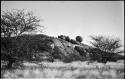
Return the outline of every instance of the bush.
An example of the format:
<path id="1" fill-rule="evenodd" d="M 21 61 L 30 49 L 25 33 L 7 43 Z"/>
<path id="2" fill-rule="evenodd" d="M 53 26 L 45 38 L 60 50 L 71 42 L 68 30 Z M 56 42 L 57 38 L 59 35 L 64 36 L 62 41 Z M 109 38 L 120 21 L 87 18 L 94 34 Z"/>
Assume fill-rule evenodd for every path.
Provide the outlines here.
<path id="1" fill-rule="evenodd" d="M 56 59 L 60 59 L 61 60 L 63 58 L 61 53 L 63 53 L 59 50 L 61 49 L 57 46 L 55 46 L 54 51 L 52 54 L 53 58 Z"/>
<path id="2" fill-rule="evenodd" d="M 75 40 L 71 39 L 70 42 L 73 44 L 80 44 Z"/>
<path id="3" fill-rule="evenodd" d="M 83 57 L 76 54 L 72 54 L 74 53 L 70 54 L 62 60 L 62 61 L 66 63 L 70 63 L 74 61 L 83 61 L 87 60 Z"/>
<path id="4" fill-rule="evenodd" d="M 106 52 L 115 53 L 117 53 L 119 48 L 123 46 L 120 44 L 120 39 L 116 38 L 107 37 L 103 36 L 90 36 L 93 41 L 91 42 L 90 42 L 94 47 Z"/>
<path id="5" fill-rule="evenodd" d="M 65 39 L 64 35 L 60 35 L 59 37 L 58 35 L 58 38 L 63 39 Z"/>
<path id="6" fill-rule="evenodd" d="M 120 55 L 116 53 L 111 53 L 103 51 L 97 48 L 94 48 L 90 49 L 89 53 L 91 61 L 92 60 L 94 60 L 99 62 L 106 63 L 108 61 L 116 62 L 117 60 L 124 59 L 124 56 Z"/>
<path id="7" fill-rule="evenodd" d="M 70 38 L 68 36 L 64 39 L 69 42 L 70 42 Z"/>
<path id="8" fill-rule="evenodd" d="M 87 53 L 85 49 L 81 47 L 75 46 L 75 50 L 77 50 L 81 56 L 86 57 L 86 55 Z"/>
<path id="9" fill-rule="evenodd" d="M 70 40 L 69 36 L 61 35 L 57 37 L 64 40 L 65 40 L 69 42 Z"/>
<path id="10" fill-rule="evenodd" d="M 76 41 L 80 42 L 84 41 L 83 40 L 81 36 L 77 36 L 76 39 Z"/>
<path id="11" fill-rule="evenodd" d="M 39 52 L 41 52 L 46 51 L 51 53 L 52 52 L 52 48 L 51 48 L 50 44 L 53 43 L 47 36 L 41 35 L 21 35 L 23 36 L 19 36 L 18 39 L 14 39 L 17 37 L 9 37 L 8 39 L 6 38 L 2 38 L 1 44 L 3 52 L 4 50 L 8 52 L 6 53 L 10 53 L 10 56 L 13 56 L 19 58 L 17 59 L 28 60 L 32 60 L 33 55 Z M 44 38 L 46 39 L 43 39 Z"/>
<path id="12" fill-rule="evenodd" d="M 114 38 L 102 36 L 91 36 L 91 37 L 93 41 L 91 43 L 93 46 L 94 47 L 91 51 L 91 56 L 92 60 L 99 60 L 97 61 L 106 63 L 108 61 L 115 61 L 115 62 L 120 59 L 124 57 L 118 54 L 119 50 L 118 49 L 123 45 L 120 44 L 120 40 L 118 38 Z"/>

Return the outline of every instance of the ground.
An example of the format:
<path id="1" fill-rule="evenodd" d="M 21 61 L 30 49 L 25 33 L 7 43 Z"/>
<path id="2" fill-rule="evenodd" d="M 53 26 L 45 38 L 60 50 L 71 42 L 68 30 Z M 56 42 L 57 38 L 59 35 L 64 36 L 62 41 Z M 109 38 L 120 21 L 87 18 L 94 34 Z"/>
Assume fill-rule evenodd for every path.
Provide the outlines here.
<path id="1" fill-rule="evenodd" d="M 124 61 L 122 60 L 123 61 L 113 62 L 107 62 L 106 64 L 95 62 L 90 62 L 86 61 L 82 62 L 81 61 L 77 61 L 70 63 L 64 63 L 60 61 L 56 60 L 58 61 L 51 63 L 46 61 L 42 62 L 36 63 L 23 62 L 23 67 L 21 68 L 1 70 L 1 75 L 3 78 L 7 78 L 11 79 L 15 78 L 19 79 L 23 78 L 22 79 L 26 78 L 24 79 L 30 78 L 34 78 L 39 79 L 37 78 L 44 79 L 124 79 Z"/>

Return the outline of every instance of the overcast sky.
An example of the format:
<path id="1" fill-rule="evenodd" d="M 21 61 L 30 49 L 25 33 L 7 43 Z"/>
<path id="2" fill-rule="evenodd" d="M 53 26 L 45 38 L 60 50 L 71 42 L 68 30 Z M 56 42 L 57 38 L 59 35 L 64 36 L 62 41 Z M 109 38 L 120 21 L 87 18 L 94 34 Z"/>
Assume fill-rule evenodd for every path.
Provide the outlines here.
<path id="1" fill-rule="evenodd" d="M 45 20 L 40 23 L 47 28 L 43 31 L 45 31 L 44 33 L 48 35 L 57 37 L 59 35 L 68 35 L 69 37 L 74 39 L 77 35 L 78 35 L 82 36 L 84 40 L 83 42 L 85 43 L 89 43 L 90 40 L 89 35 L 104 35 L 109 36 L 118 37 L 122 40 L 122 44 L 124 40 L 124 1 L 5 1 L 1 3 L 1 10 L 9 9 L 8 10 L 15 8 L 13 9 L 25 9 L 29 11 L 33 11 L 36 15 L 41 17 L 41 19 Z"/>

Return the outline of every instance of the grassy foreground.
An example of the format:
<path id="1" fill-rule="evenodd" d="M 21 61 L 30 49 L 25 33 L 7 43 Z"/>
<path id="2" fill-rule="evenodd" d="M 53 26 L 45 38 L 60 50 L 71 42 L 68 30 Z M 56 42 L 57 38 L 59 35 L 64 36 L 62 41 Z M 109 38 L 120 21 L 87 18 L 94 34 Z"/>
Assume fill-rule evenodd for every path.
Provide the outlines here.
<path id="1" fill-rule="evenodd" d="M 105 64 L 94 62 L 89 63 L 88 61 L 83 62 L 79 61 L 70 63 L 64 63 L 59 61 L 51 63 L 49 62 L 47 62 L 43 61 L 45 62 L 40 62 L 36 64 L 36 63 L 23 62 L 23 67 L 14 69 L 7 69 L 1 70 L 1 75 L 3 78 L 1 79 L 124 79 L 124 61 L 112 62 L 108 62 Z"/>

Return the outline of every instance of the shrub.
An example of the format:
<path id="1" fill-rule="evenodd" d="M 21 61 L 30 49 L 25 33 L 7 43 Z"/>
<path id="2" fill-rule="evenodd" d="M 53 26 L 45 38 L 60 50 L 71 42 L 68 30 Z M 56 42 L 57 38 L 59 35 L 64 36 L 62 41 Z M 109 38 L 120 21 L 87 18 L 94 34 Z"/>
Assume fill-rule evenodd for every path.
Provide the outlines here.
<path id="1" fill-rule="evenodd" d="M 85 49 L 81 47 L 77 46 L 75 46 L 75 50 L 77 50 L 81 56 L 86 57 L 86 53 L 87 54 Z"/>
<path id="2" fill-rule="evenodd" d="M 75 40 L 71 39 L 70 42 L 73 44 L 80 44 Z"/>
<path id="3" fill-rule="evenodd" d="M 92 48 L 92 50 L 91 48 L 89 52 L 90 58 L 91 60 L 95 60 L 99 62 L 106 63 L 108 61 L 116 62 L 117 60 L 124 59 L 124 56 L 120 55 L 116 53 L 111 53 L 103 51 L 97 48 Z"/>
<path id="4" fill-rule="evenodd" d="M 84 41 L 83 40 L 81 36 L 76 36 L 76 41 L 80 42 Z"/>
<path id="5" fill-rule="evenodd" d="M 62 55 L 59 47 L 57 46 L 55 46 L 54 51 L 52 54 L 53 58 L 56 59 L 60 59 L 61 60 L 62 59 Z"/>
<path id="6" fill-rule="evenodd" d="M 9 37 L 9 40 L 5 38 L 2 38 L 1 44 L 2 48 L 2 50 L 8 51 L 6 52 L 11 54 L 9 55 L 12 56 L 16 57 L 20 59 L 27 60 L 32 60 L 33 55 L 39 52 L 41 52 L 46 51 L 51 53 L 52 51 L 52 49 L 50 45 L 52 43 L 51 38 L 50 40 L 47 36 L 39 35 L 21 35 L 23 36 L 19 36 L 18 39 L 14 39 L 17 37 Z M 44 38 L 46 39 L 41 39 Z"/>
<path id="7" fill-rule="evenodd" d="M 91 42 L 90 42 L 94 47 L 106 52 L 115 53 L 119 52 L 118 51 L 119 48 L 123 46 L 120 44 L 120 39 L 116 38 L 107 37 L 103 36 L 90 36 L 93 41 Z M 116 51 L 117 51 L 117 52 L 116 52 Z"/>
<path id="8" fill-rule="evenodd" d="M 66 39 L 64 37 L 64 35 L 61 35 L 59 36 L 58 37 L 58 38 L 62 39 Z"/>
<path id="9" fill-rule="evenodd" d="M 91 37 L 93 41 L 90 43 L 93 45 L 94 49 L 90 52 L 92 52 L 91 56 L 92 55 L 91 57 L 94 59 L 99 60 L 97 61 L 106 63 L 108 61 L 116 61 L 120 59 L 121 58 L 123 58 L 123 56 L 119 56 L 118 52 L 120 51 L 118 50 L 122 45 L 120 43 L 120 39 L 116 38 L 107 37 L 103 36 L 91 36 Z"/>
<path id="10" fill-rule="evenodd" d="M 68 36 L 64 39 L 69 42 L 70 42 L 70 38 Z"/>
<path id="11" fill-rule="evenodd" d="M 85 58 L 81 56 L 74 53 L 73 53 L 71 54 L 70 54 L 62 60 L 62 61 L 66 63 L 70 63 L 74 61 L 85 61 Z"/>

